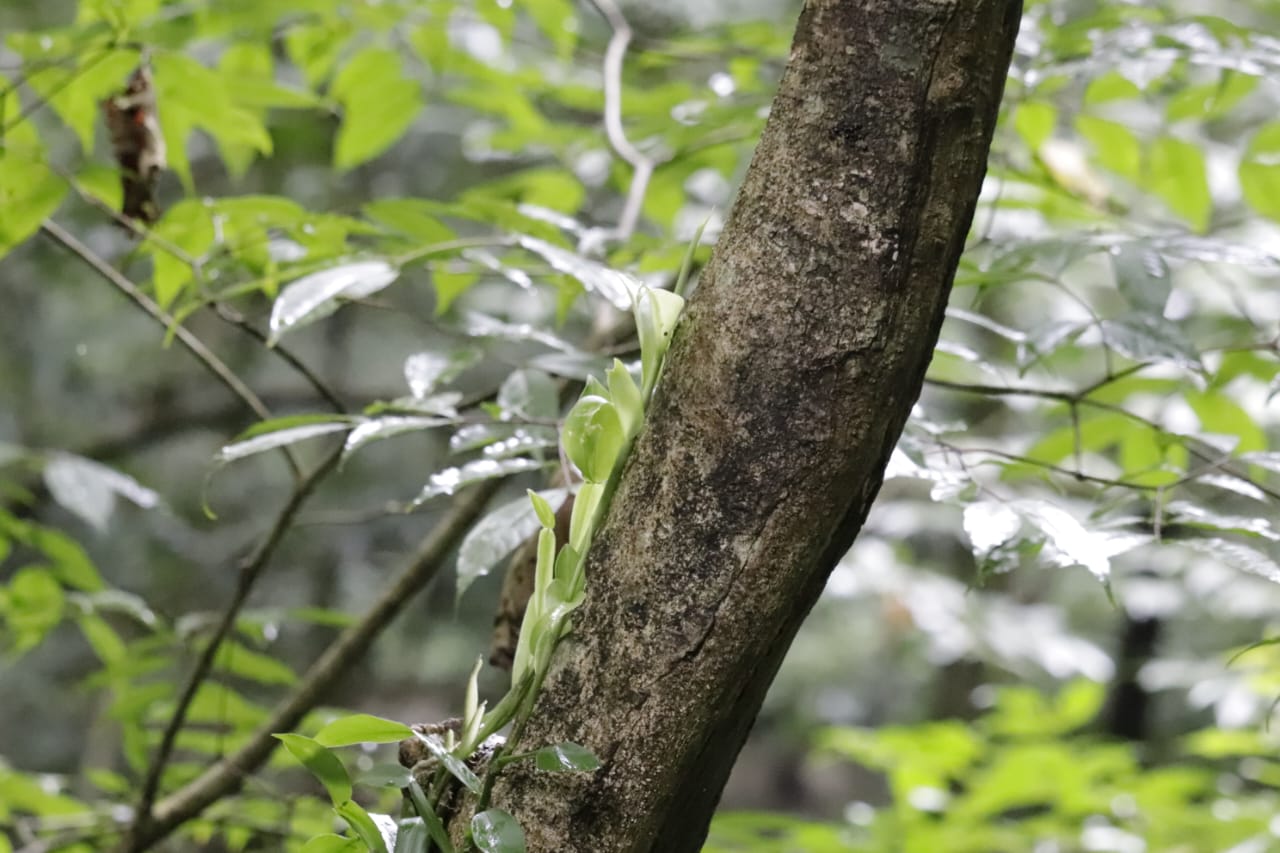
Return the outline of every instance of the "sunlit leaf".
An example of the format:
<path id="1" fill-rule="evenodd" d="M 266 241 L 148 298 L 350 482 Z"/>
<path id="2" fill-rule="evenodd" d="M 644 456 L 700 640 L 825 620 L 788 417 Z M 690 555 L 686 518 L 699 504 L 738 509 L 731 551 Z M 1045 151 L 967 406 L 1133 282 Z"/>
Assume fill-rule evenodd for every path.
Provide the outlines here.
<path id="1" fill-rule="evenodd" d="M 626 438 L 620 418 L 613 404 L 603 397 L 588 394 L 583 396 L 568 413 L 562 432 L 562 441 L 565 453 L 588 482 L 603 483 L 608 479 L 615 465 Z"/>
<path id="2" fill-rule="evenodd" d="M 1169 267 L 1162 256 L 1152 249 L 1138 244 L 1130 244 L 1116 247 L 1110 254 L 1118 288 L 1134 308 L 1158 316 L 1162 315 L 1171 290 L 1171 279 Z"/>
<path id="3" fill-rule="evenodd" d="M 601 766 L 597 757 L 589 750 L 575 743 L 566 742 L 541 748 L 535 753 L 535 764 L 539 770 L 555 772 L 587 772 L 595 770 Z"/>
<path id="4" fill-rule="evenodd" d="M 453 420 L 449 418 L 393 415 L 367 419 L 359 423 L 348 435 L 343 449 L 344 455 L 349 456 L 357 450 L 372 442 L 412 432 L 417 432 L 442 426 L 452 424 Z"/>
<path id="5" fill-rule="evenodd" d="M 150 508 L 157 505 L 160 496 L 127 475 L 83 457 L 61 452 L 52 455 L 44 467 L 43 476 L 52 497 L 61 505 L 81 518 L 99 531 L 105 530 L 115 505 L 116 496 L 122 496 L 142 508 Z"/>
<path id="6" fill-rule="evenodd" d="M 1232 567 L 1263 578 L 1280 585 L 1280 565 L 1273 557 L 1259 549 L 1237 542 L 1213 537 L 1187 540 L 1179 544 L 1205 553 L 1217 560 Z"/>
<path id="7" fill-rule="evenodd" d="M 1203 152 L 1195 145 L 1173 137 L 1165 136 L 1156 140 L 1148 149 L 1143 183 L 1148 190 L 1161 198 L 1196 231 L 1203 232 L 1207 229 L 1212 211 L 1212 198 L 1209 191 L 1206 167 Z"/>
<path id="8" fill-rule="evenodd" d="M 388 853 L 388 837 L 394 845 L 394 836 L 396 825 L 394 820 L 384 815 L 371 815 L 363 807 L 351 800 L 334 804 L 334 810 L 348 825 L 353 833 L 370 853 Z"/>
<path id="9" fill-rule="evenodd" d="M 341 301 L 365 298 L 385 288 L 399 277 L 399 270 L 388 262 L 381 260 L 366 260 L 342 265 L 303 277 L 286 286 L 274 303 L 270 320 L 270 343 L 275 343 L 285 333 L 331 314 L 340 306 Z"/>
<path id="10" fill-rule="evenodd" d="M 473 816 L 471 823 L 471 832 L 476 845 L 484 853 L 524 853 L 526 846 L 524 834 L 518 822 L 511 814 L 499 809 L 490 809 Z"/>
<path id="11" fill-rule="evenodd" d="M 315 741 L 323 746 L 332 747 L 343 746 L 360 743 L 391 743 L 414 737 L 413 731 L 405 724 L 365 714 L 356 714 L 339 718 L 325 726 L 315 735 Z"/>
<path id="12" fill-rule="evenodd" d="M 278 734 L 274 735 L 297 760 L 305 767 L 324 785 L 335 807 L 350 800 L 352 791 L 350 779 L 341 761 L 327 748 L 311 738 L 295 734 Z"/>
<path id="13" fill-rule="evenodd" d="M 1271 122 L 1258 130 L 1251 139 L 1239 167 L 1240 186 L 1246 200 L 1255 210 L 1273 220 L 1280 220 L 1280 122 Z"/>
<path id="14" fill-rule="evenodd" d="M 367 853 L 367 849 L 357 838 L 348 838 L 333 834 L 326 834 L 311 838 L 300 848 L 300 853 Z"/>
<path id="15" fill-rule="evenodd" d="M 504 419 L 521 420 L 549 420 L 557 417 L 559 410 L 559 391 L 554 380 L 542 371 L 522 369 L 512 372 L 499 388 L 496 402 L 503 412 Z"/>
<path id="16" fill-rule="evenodd" d="M 244 433 L 232 443 L 225 446 L 220 450 L 216 458 L 219 463 L 227 463 L 266 451 L 275 449 L 320 436 L 352 429 L 352 421 L 347 418 L 335 418 L 331 416 L 299 416 L 290 418 L 281 418 L 260 424 Z"/>
<path id="17" fill-rule="evenodd" d="M 479 794 L 481 790 L 481 784 L 480 780 L 464 761 L 447 750 L 437 735 L 417 732 L 415 736 L 449 772 L 454 777 L 473 793 Z"/>
<path id="18" fill-rule="evenodd" d="M 447 468 L 432 474 L 427 484 L 411 504 L 415 507 L 434 497 L 441 495 L 451 495 L 464 486 L 483 480 L 509 476 L 513 474 L 540 469 L 546 464 L 536 460 L 521 457 L 505 459 L 480 459 L 460 466 Z"/>
<path id="19" fill-rule="evenodd" d="M 523 234 L 519 239 L 519 246 L 540 256 L 557 271 L 569 274 L 579 281 L 588 291 L 605 299 L 621 310 L 630 310 L 640 284 L 630 276 L 535 237 Z"/>
<path id="20" fill-rule="evenodd" d="M 461 596 L 477 578 L 484 576 L 500 561 L 536 533 L 539 527 L 539 519 L 528 497 L 521 497 L 499 507 L 475 524 L 464 539 L 459 549 L 457 564 L 457 597 Z M 568 493 L 566 489 L 552 489 L 534 493 L 541 499 L 550 504 L 562 503 Z"/>
<path id="21" fill-rule="evenodd" d="M 333 159 L 334 165 L 338 170 L 347 170 L 379 155 L 397 141 L 413 123 L 423 106 L 421 91 L 418 83 L 404 75 L 401 57 L 394 51 L 379 47 L 366 47 L 354 55 L 335 76 L 330 92 L 344 107 L 344 116 L 335 144 Z"/>
<path id="22" fill-rule="evenodd" d="M 1201 369 L 1199 353 L 1177 326 L 1155 314 L 1131 314 L 1111 320 L 1104 321 L 1100 326 L 1104 341 L 1107 346 L 1136 361 L 1166 361 L 1184 369 L 1197 370 Z"/>

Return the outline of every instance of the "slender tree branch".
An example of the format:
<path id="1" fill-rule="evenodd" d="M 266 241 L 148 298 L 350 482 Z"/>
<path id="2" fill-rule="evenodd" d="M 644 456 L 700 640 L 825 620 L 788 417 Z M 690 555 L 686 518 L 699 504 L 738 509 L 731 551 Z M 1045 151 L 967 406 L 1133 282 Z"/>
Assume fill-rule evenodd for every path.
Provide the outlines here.
<path id="1" fill-rule="evenodd" d="M 346 408 L 335 392 L 330 388 L 303 362 L 290 350 L 277 343 L 268 349 L 290 366 L 311 385 L 314 390 L 338 413 L 346 413 Z M 213 307 L 217 315 L 226 322 L 263 344 L 268 346 L 268 336 L 249 322 L 243 315 L 230 306 L 215 302 Z"/>
<path id="2" fill-rule="evenodd" d="M 444 517 L 430 531 L 394 583 L 380 597 L 359 621 L 338 636 L 309 668 L 291 694 L 284 699 L 241 749 L 215 764 L 192 782 L 156 803 L 149 820 L 140 813 L 131 832 L 119 848 L 120 853 L 140 853 L 172 833 L 178 826 L 201 813 L 205 808 L 238 789 L 246 776 L 265 763 L 277 745 L 276 733 L 292 730 L 361 657 L 406 604 L 437 575 L 445 558 L 479 516 L 501 482 L 490 479 L 459 495 Z"/>
<path id="3" fill-rule="evenodd" d="M 614 151 L 633 168 L 632 180 L 617 225 L 606 234 L 619 240 L 626 240 L 634 233 L 650 180 L 659 160 L 644 154 L 627 137 L 622 120 L 622 74 L 624 58 L 633 35 L 633 31 L 615 0 L 592 0 L 592 4 L 611 27 L 612 34 L 603 59 L 604 109 L 604 121 L 607 138 Z"/>
<path id="4" fill-rule="evenodd" d="M 0 144 L 2 144 L 5 136 L 25 120 L 45 106 L 51 98 L 59 94 L 78 79 L 91 71 L 107 57 L 116 47 L 109 45 L 98 53 L 85 60 L 81 66 L 68 74 L 66 78 L 58 83 L 48 94 L 37 98 L 20 109 L 16 115 L 11 118 L 0 115 L 4 122 L 0 129 Z M 30 78 L 61 63 L 54 62 L 24 74 L 22 78 L 0 93 L 0 100 L 23 83 L 30 85 Z M 80 57 L 72 56 L 69 61 L 78 61 Z"/>
<path id="5" fill-rule="evenodd" d="M 111 266 L 72 234 L 50 219 L 42 223 L 41 230 L 54 241 L 71 252 L 126 296 L 145 312 L 167 329 L 171 329 L 175 337 L 206 369 L 261 419 L 268 420 L 273 415 L 255 393 L 211 350 L 196 336 L 142 291 L 135 283 Z M 300 468 L 292 454 L 286 451 L 285 456 L 295 477 L 300 477 Z"/>
<path id="6" fill-rule="evenodd" d="M 1143 491 L 1150 491 L 1157 488 L 1134 483 L 1086 474 L 1081 468 L 1082 456 L 1079 439 L 1078 406 L 1089 405 L 1119 414 L 1162 435 L 1181 440 L 1189 455 L 1202 463 L 1170 484 L 1158 488 L 1164 491 L 1194 482 L 1207 473 L 1218 471 L 1251 487 L 1272 500 L 1280 502 L 1280 492 L 1238 470 L 1235 460 L 1228 454 L 1206 452 L 1194 443 L 1186 441 L 1186 436 L 1171 432 L 1156 422 L 1116 405 L 1081 398 L 1080 394 L 1089 393 L 1099 387 L 1096 383 L 1083 392 L 1060 392 L 1047 389 L 1025 388 L 1011 388 L 925 379 L 926 384 L 957 391 L 994 396 L 1026 396 L 1068 403 L 1071 409 L 1075 439 L 1074 455 L 1077 461 L 1077 470 L 1071 470 L 1046 462 L 990 448 L 963 448 L 935 438 L 937 445 L 958 454 L 978 453 L 1034 466 L 1082 481 Z"/>
<path id="7" fill-rule="evenodd" d="M 212 672 L 221 644 L 232 632 L 240 612 L 260 575 L 276 551 L 285 534 L 290 528 L 300 508 L 325 476 L 336 468 L 342 457 L 342 448 L 340 444 L 299 484 L 256 549 L 245 561 L 239 571 L 236 590 L 219 623 L 203 649 L 185 684 L 163 734 L 144 781 L 136 813 L 136 821 L 145 826 L 149 820 L 163 774 L 196 693 Z"/>

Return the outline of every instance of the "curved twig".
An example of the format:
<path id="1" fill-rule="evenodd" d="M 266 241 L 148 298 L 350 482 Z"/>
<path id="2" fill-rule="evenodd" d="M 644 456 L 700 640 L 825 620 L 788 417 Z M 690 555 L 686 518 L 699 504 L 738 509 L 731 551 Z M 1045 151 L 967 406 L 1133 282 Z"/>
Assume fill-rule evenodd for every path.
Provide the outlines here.
<path id="1" fill-rule="evenodd" d="M 617 225 L 606 232 L 608 236 L 625 241 L 634 233 L 650 179 L 660 161 L 641 152 L 627 137 L 622 122 L 622 72 L 625 55 L 633 35 L 633 31 L 615 0 L 592 0 L 592 4 L 611 27 L 612 34 L 603 59 L 604 117 L 606 135 L 612 149 L 633 168 L 632 180 Z"/>

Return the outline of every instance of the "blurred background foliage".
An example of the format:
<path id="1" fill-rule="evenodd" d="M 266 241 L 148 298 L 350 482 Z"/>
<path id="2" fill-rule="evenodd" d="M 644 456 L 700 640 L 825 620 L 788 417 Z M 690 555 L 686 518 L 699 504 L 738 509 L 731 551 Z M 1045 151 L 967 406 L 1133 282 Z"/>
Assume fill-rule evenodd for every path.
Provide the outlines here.
<path id="1" fill-rule="evenodd" d="M 769 110 L 799 4 L 769 0 L 622 4 L 633 38 L 611 74 L 612 3 L 481 0 L 53 0 L 0 3 L 0 491 L 0 849 L 100 849 L 126 815 L 195 653 L 235 590 L 236 570 L 294 488 L 281 448 L 307 469 L 337 440 L 344 459 L 302 509 L 195 702 L 162 786 L 170 791 L 243 740 L 337 630 L 362 612 L 468 481 L 509 476 L 492 507 L 506 506 L 557 469 L 558 382 L 597 374 L 632 342 L 601 344 L 620 307 L 617 273 L 667 285 L 699 224 L 712 244 Z M 1274 450 L 1280 319 L 1280 8 L 1267 0 L 1028 0 L 982 198 L 928 381 L 870 520 L 795 643 L 727 791 L 708 851 L 1262 851 L 1280 848 L 1273 701 L 1280 691 L 1274 646 L 1233 654 L 1272 635 L 1280 602 L 1280 451 Z M 507 516 L 479 529 L 458 561 L 469 590 L 442 576 L 380 639 L 367 659 L 302 727 L 312 732 L 341 707 L 417 723 L 449 717 L 489 629 L 502 572 L 490 571 L 532 520 Z M 284 757 L 171 841 L 171 850 L 295 850 L 332 825 L 332 813 Z M 160 185 L 163 218 L 141 243 L 112 219 L 121 195 L 98 104 L 121 88 L 144 48 L 151 56 L 170 168 Z M 265 422 L 87 264 L 36 233 L 49 216 L 132 281 L 223 360 L 271 412 Z M 367 771 L 387 756 L 353 750 L 351 766 Z M 393 810 L 395 795 L 369 788 L 368 804 Z"/>

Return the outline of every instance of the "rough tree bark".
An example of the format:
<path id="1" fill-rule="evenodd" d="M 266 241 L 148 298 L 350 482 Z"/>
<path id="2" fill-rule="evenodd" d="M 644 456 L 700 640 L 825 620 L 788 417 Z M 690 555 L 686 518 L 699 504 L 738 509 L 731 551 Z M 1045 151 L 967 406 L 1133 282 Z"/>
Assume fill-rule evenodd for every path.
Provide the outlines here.
<path id="1" fill-rule="evenodd" d="M 522 747 L 569 740 L 586 744 L 605 762 L 596 774 L 544 774 L 514 764 L 500 779 L 493 802 L 520 817 L 533 851 L 658 851 L 674 853 L 699 850 L 726 777 L 795 631 L 860 527 L 882 481 L 883 470 L 920 389 L 976 202 L 1021 10 L 1021 0 L 807 0 L 768 124 L 721 239 L 675 336 L 665 375 L 588 565 L 588 597 L 545 685 Z"/>

